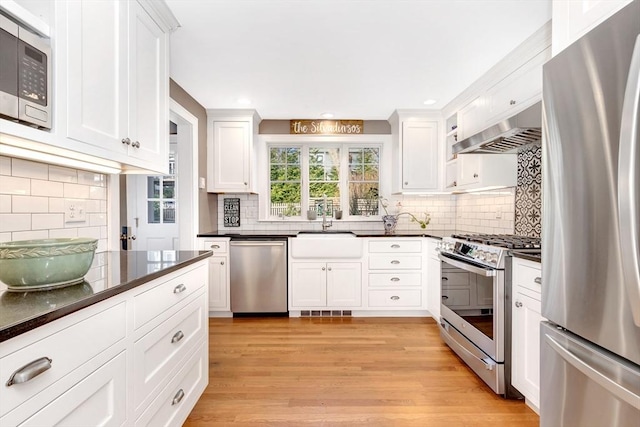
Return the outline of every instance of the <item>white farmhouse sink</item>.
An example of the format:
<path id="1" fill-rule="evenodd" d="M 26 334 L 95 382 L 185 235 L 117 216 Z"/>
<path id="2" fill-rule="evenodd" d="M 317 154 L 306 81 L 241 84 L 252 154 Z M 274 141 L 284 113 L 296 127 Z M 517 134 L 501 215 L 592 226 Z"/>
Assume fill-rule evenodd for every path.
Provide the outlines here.
<path id="1" fill-rule="evenodd" d="M 317 233 L 299 233 L 296 238 L 291 239 L 291 257 L 298 259 L 320 258 L 331 259 L 359 258 L 362 256 L 363 246 L 362 239 L 357 238 L 354 234 L 350 233 L 322 232 Z"/>

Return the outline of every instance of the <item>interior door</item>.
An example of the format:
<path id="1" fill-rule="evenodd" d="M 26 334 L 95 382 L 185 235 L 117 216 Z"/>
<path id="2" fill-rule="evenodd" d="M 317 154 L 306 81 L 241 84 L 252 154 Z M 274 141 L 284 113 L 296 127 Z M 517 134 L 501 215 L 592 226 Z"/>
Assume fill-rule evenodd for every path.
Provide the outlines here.
<path id="1" fill-rule="evenodd" d="M 130 249 L 151 251 L 158 250 L 179 250 L 179 231 L 177 210 L 178 204 L 177 194 L 176 155 L 173 149 L 169 157 L 169 175 L 128 175 L 127 180 L 127 203 L 128 209 L 127 220 L 135 238 Z"/>

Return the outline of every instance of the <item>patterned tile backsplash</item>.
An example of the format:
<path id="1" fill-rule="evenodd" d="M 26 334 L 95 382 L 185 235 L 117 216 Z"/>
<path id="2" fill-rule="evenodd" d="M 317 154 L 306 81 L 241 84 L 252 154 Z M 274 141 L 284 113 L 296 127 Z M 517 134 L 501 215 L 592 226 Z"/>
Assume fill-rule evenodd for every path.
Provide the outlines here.
<path id="1" fill-rule="evenodd" d="M 102 174 L 67 168 L 14 158 L 0 156 L 0 242 L 33 239 L 70 237 L 91 237 L 99 239 L 97 252 L 106 251 L 107 245 L 107 177 Z M 69 222 L 65 220 L 65 201 L 82 201 L 86 207 L 86 217 L 84 221 Z"/>
<path id="2" fill-rule="evenodd" d="M 541 237 L 541 225 L 542 211 L 542 151 L 540 145 L 530 145 L 518 153 L 518 167 L 517 185 L 515 195 L 515 235 Z"/>

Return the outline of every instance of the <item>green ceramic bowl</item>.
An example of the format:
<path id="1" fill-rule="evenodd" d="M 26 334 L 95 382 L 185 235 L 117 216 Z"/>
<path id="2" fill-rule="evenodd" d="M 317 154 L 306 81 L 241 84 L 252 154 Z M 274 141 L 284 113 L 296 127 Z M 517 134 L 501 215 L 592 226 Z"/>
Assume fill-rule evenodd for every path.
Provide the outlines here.
<path id="1" fill-rule="evenodd" d="M 6 284 L 9 289 L 18 291 L 48 289 L 58 287 L 66 286 L 82 282 L 84 276 L 91 266 L 97 246 L 97 239 L 89 238 L 61 238 L 57 239 L 28 240 L 0 243 L 0 281 Z"/>

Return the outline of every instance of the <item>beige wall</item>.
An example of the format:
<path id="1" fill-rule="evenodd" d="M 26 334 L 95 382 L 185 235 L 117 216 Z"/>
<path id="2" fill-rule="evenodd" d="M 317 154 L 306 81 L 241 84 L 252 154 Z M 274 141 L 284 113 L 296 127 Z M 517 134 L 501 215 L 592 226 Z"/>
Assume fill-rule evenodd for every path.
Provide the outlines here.
<path id="1" fill-rule="evenodd" d="M 201 105 L 173 80 L 170 80 L 170 97 L 196 117 L 198 121 L 198 177 L 207 177 L 207 117 L 205 108 Z M 205 189 L 199 189 L 198 195 L 199 217 L 199 232 L 217 231 L 218 216 L 217 209 L 218 198 L 216 194 L 207 193 Z"/>

